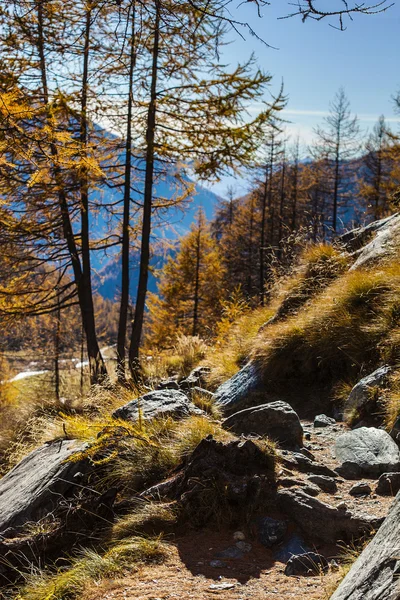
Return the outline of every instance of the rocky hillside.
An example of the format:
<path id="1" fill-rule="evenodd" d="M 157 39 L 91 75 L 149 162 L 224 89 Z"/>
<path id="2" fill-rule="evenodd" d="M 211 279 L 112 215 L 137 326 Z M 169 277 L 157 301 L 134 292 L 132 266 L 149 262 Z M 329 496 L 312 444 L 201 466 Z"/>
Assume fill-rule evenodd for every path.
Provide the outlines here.
<path id="1" fill-rule="evenodd" d="M 281 283 L 267 308 L 246 314 L 225 333 L 225 343 L 210 351 L 201 365 L 184 378 L 177 373 L 153 380 L 153 388 L 134 393 L 109 390 L 98 392 L 83 407 L 37 415 L 9 449 L 9 462 L 15 466 L 0 481 L 0 570 L 4 597 L 31 600 L 74 598 L 99 599 L 210 598 L 213 593 L 225 598 L 280 599 L 388 600 L 400 597 L 400 581 L 398 577 L 400 482 L 400 404 L 398 362 L 400 275 L 398 264 L 400 248 L 400 218 L 399 214 L 343 236 L 337 248 L 319 246 L 304 254 L 298 267 Z"/>

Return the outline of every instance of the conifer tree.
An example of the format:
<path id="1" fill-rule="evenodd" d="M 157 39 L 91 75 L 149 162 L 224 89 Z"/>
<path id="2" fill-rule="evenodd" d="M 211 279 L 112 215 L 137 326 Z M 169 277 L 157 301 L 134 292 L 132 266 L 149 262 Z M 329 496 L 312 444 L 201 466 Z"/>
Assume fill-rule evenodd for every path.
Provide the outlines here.
<path id="1" fill-rule="evenodd" d="M 373 217 L 376 220 L 384 216 L 389 209 L 389 191 L 388 187 L 389 179 L 392 168 L 390 134 L 385 122 L 384 115 L 380 116 L 371 133 L 365 145 L 365 154 L 363 159 L 364 171 L 360 187 L 360 193 L 367 203 L 368 211 Z"/>
<path id="2" fill-rule="evenodd" d="M 315 157 L 318 160 L 325 160 L 330 166 L 330 181 L 332 188 L 331 196 L 332 210 L 332 217 L 331 224 L 333 232 L 336 233 L 338 226 L 338 211 L 344 199 L 343 188 L 343 183 L 345 176 L 346 166 L 346 162 L 355 155 L 359 147 L 359 126 L 357 117 L 351 115 L 350 108 L 350 104 L 343 88 L 340 88 L 330 106 L 330 113 L 324 120 L 325 127 L 318 127 L 315 131 L 317 139 L 317 151 Z"/>
<path id="3" fill-rule="evenodd" d="M 176 335 L 182 334 L 210 338 L 213 334 L 215 326 L 221 313 L 221 306 L 220 302 L 223 297 L 225 272 L 218 247 L 211 234 L 210 227 L 205 218 L 204 211 L 200 208 L 189 233 L 181 238 L 177 252 L 170 257 L 162 270 L 158 287 L 158 296 L 151 294 L 150 307 L 150 334 L 153 342 L 165 346 L 171 345 Z"/>

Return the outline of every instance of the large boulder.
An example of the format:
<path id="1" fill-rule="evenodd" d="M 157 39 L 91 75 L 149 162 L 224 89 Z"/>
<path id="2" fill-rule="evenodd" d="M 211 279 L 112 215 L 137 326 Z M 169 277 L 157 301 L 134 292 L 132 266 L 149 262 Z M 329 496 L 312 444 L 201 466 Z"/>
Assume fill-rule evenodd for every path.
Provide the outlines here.
<path id="1" fill-rule="evenodd" d="M 241 404 L 248 399 L 249 394 L 262 391 L 264 387 L 261 370 L 254 362 L 250 361 L 237 373 L 218 388 L 215 393 L 215 402 L 228 414 L 238 410 Z"/>
<path id="2" fill-rule="evenodd" d="M 360 248 L 355 252 L 356 259 L 350 270 L 362 268 L 381 261 L 389 259 L 394 256 L 398 248 L 398 242 L 400 231 L 400 216 L 398 213 L 394 215 L 373 223 L 368 226 L 346 234 L 348 247 L 352 246 Z M 346 238 L 341 239 L 346 242 Z"/>
<path id="3" fill-rule="evenodd" d="M 338 540 L 349 540 L 360 537 L 367 532 L 374 530 L 381 524 L 382 520 L 368 515 L 358 514 L 329 505 L 316 498 L 310 496 L 301 489 L 289 489 L 287 490 L 279 490 L 277 494 L 277 504 L 300 528 L 306 536 L 326 542 L 334 542 Z"/>
<path id="4" fill-rule="evenodd" d="M 336 459 L 342 464 L 336 470 L 339 474 L 347 479 L 357 479 L 365 477 L 378 478 L 382 473 L 389 472 L 395 472 L 400 470 L 400 452 L 398 447 L 390 435 L 383 430 L 375 428 L 360 427 L 362 428 L 347 432 L 337 438 L 335 446 Z"/>
<path id="5" fill-rule="evenodd" d="M 373 392 L 374 388 L 381 387 L 385 384 L 387 377 L 391 370 L 389 366 L 384 365 L 359 381 L 352 389 L 344 405 L 344 415 L 345 419 L 351 419 L 353 422 L 355 418 L 362 419 L 369 415 L 375 403 Z"/>
<path id="6" fill-rule="evenodd" d="M 78 476 L 88 470 L 89 465 L 87 460 L 69 461 L 71 457 L 82 449 L 83 445 L 73 440 L 64 440 L 49 443 L 35 450 L 24 459 L 0 480 L 0 538 L 8 530 L 14 530 L 30 522 L 36 522 L 50 513 L 72 492 L 78 482 Z"/>
<path id="7" fill-rule="evenodd" d="M 131 421 L 138 420 L 140 410 L 141 417 L 145 420 L 156 418 L 172 417 L 178 419 L 186 417 L 192 414 L 202 414 L 190 400 L 188 396 L 181 391 L 172 389 L 165 389 L 150 392 L 130 402 L 114 411 L 113 417 L 119 419 Z"/>
<path id="8" fill-rule="evenodd" d="M 393 226 L 397 222 L 399 221 L 399 213 L 387 217 L 349 231 L 340 236 L 340 240 L 349 252 L 359 251 L 368 244 L 372 237 L 380 231 L 385 230 Z"/>
<path id="9" fill-rule="evenodd" d="M 271 403 L 265 404 L 252 408 L 245 409 L 236 413 L 225 419 L 223 426 L 228 429 L 233 431 L 239 435 L 243 434 L 248 435 L 253 434 L 262 436 L 266 436 L 278 442 L 283 446 L 293 448 L 298 447 L 303 445 L 303 429 L 297 414 L 287 402 L 277 401 Z"/>
<path id="10" fill-rule="evenodd" d="M 332 596 L 330 600 L 397 600 L 400 596 L 400 495 L 397 495 L 387 517 L 378 532 L 353 565 L 346 576 Z"/>

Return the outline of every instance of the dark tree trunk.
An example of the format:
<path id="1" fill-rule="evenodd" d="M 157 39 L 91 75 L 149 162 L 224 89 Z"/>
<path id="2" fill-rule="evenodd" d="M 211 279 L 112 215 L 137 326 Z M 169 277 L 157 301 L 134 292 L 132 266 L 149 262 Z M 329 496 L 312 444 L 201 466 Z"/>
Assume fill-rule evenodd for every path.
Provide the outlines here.
<path id="1" fill-rule="evenodd" d="M 264 306 L 264 296 L 265 298 L 264 289 L 265 284 L 264 265 L 264 258 L 265 236 L 266 214 L 267 203 L 268 187 L 268 183 L 269 169 L 268 164 L 265 168 L 265 179 L 262 200 L 261 228 L 260 239 L 260 265 L 259 274 L 260 282 L 259 280 L 260 290 L 260 302 L 261 306 Z"/>
<path id="2" fill-rule="evenodd" d="M 160 0 L 156 0 L 155 5 L 156 9 L 154 31 L 153 53 L 150 100 L 148 109 L 146 137 L 146 162 L 144 196 L 143 217 L 141 247 L 140 269 L 136 303 L 129 353 L 129 364 L 132 375 L 135 379 L 139 372 L 139 351 L 142 333 L 147 289 L 150 254 L 150 245 L 152 200 L 154 169 L 156 113 L 157 85 L 158 62 L 160 31 Z"/>
<path id="3" fill-rule="evenodd" d="M 131 34 L 128 103 L 125 157 L 124 190 L 123 213 L 122 238 L 122 272 L 121 293 L 117 342 L 117 369 L 118 381 L 122 384 L 126 382 L 125 363 L 125 348 L 129 301 L 129 290 L 130 280 L 129 273 L 130 259 L 129 255 L 130 245 L 129 237 L 130 217 L 131 170 L 132 168 L 132 116 L 133 94 L 133 78 L 136 61 L 135 18 L 135 1 L 132 6 L 132 25 Z"/>
<path id="4" fill-rule="evenodd" d="M 96 335 L 93 296 L 91 278 L 91 268 L 89 234 L 89 193 L 88 172 L 84 169 L 80 179 L 81 201 L 81 245 L 82 263 L 81 294 L 83 302 L 84 323 L 86 335 L 91 385 L 100 383 L 107 377 L 107 370 L 101 354 Z M 92 14 L 90 8 L 86 13 L 84 53 L 81 99 L 80 141 L 85 154 L 87 149 L 87 104 L 90 33 Z"/>
<path id="5" fill-rule="evenodd" d="M 58 150 L 55 143 L 50 143 L 50 149 L 54 162 L 53 169 L 56 185 L 61 216 L 63 235 L 66 242 L 71 261 L 77 291 L 83 326 L 85 331 L 89 357 L 92 357 L 91 366 L 91 383 L 98 383 L 106 372 L 104 363 L 100 354 L 95 331 L 94 320 L 93 299 L 91 295 L 91 286 L 87 284 L 87 271 L 84 277 L 78 249 L 76 243 L 70 216 L 69 206 L 63 185 L 63 179 L 60 167 L 58 165 Z M 37 45 L 40 63 L 41 79 L 44 102 L 48 108 L 49 100 L 49 93 L 47 79 L 47 69 L 45 55 L 43 29 L 43 5 L 41 0 L 37 3 L 38 33 Z M 90 285 L 90 257 L 89 259 L 89 283 Z M 88 318 L 92 313 L 92 319 Z"/>
<path id="6" fill-rule="evenodd" d="M 201 226 L 200 215 L 199 218 L 199 224 L 196 243 L 196 261 L 195 274 L 194 297 L 193 324 L 192 335 L 196 336 L 198 332 L 198 320 L 199 298 L 199 292 L 200 270 L 201 248 Z"/>

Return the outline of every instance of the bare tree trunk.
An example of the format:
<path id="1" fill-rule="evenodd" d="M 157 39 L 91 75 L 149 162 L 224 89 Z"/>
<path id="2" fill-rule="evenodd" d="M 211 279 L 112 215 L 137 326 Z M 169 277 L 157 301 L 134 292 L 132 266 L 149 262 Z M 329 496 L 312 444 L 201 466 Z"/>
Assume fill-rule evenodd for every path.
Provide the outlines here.
<path id="1" fill-rule="evenodd" d="M 87 170 L 84 168 L 80 179 L 81 199 L 81 242 L 82 264 L 82 277 L 81 281 L 83 302 L 84 321 L 86 332 L 90 376 L 91 384 L 101 383 L 107 376 L 107 370 L 98 344 L 95 327 L 95 319 L 91 275 L 91 268 L 89 234 L 89 187 Z M 88 133 L 87 114 L 88 71 L 89 59 L 90 35 L 92 12 L 89 8 L 86 13 L 84 53 L 81 99 L 80 140 L 83 149 L 86 154 Z"/>
<path id="2" fill-rule="evenodd" d="M 129 292 L 130 278 L 129 273 L 130 259 L 129 255 L 130 245 L 129 235 L 130 219 L 130 201 L 131 185 L 132 153 L 132 116 L 133 94 L 133 76 L 136 63 L 135 17 L 136 5 L 133 1 L 132 10 L 132 21 L 130 55 L 129 82 L 129 89 L 125 156 L 124 192 L 123 211 L 122 240 L 122 272 L 121 293 L 119 319 L 117 341 L 117 371 L 118 381 L 122 384 L 126 383 L 125 364 L 125 349 L 129 299 Z"/>
<path id="3" fill-rule="evenodd" d="M 92 357 L 91 364 L 91 384 L 98 383 L 106 373 L 105 366 L 100 354 L 95 331 L 93 301 L 91 294 L 90 275 L 90 257 L 89 261 L 89 287 L 87 283 L 87 263 L 85 277 L 84 277 L 78 249 L 76 243 L 70 216 L 69 206 L 63 185 L 63 178 L 58 162 L 58 151 L 55 143 L 50 143 L 50 149 L 53 160 L 53 169 L 56 185 L 61 216 L 63 235 L 66 242 L 71 261 L 77 291 L 83 326 L 85 331 L 89 357 Z M 47 70 L 44 47 L 43 22 L 43 1 L 39 0 L 37 4 L 38 30 L 37 48 L 39 55 L 43 99 L 47 109 L 47 119 L 50 120 L 49 95 L 47 76 Z"/>
<path id="4" fill-rule="evenodd" d="M 147 149 L 146 154 L 146 162 L 143 215 L 141 248 L 140 269 L 136 305 L 129 352 L 129 364 L 132 375 L 135 379 L 139 371 L 139 351 L 142 333 L 147 290 L 150 253 L 151 218 L 152 208 L 152 199 L 154 172 L 156 112 L 158 63 L 160 32 L 160 15 L 161 9 L 160 0 L 155 0 L 156 7 L 154 36 L 150 102 L 148 108 L 146 138 Z"/>
<path id="5" fill-rule="evenodd" d="M 198 332 L 198 319 L 199 297 L 199 283 L 200 269 L 201 247 L 201 215 L 199 215 L 199 219 L 197 236 L 196 243 L 196 260 L 195 275 L 194 298 L 193 323 L 192 335 L 196 336 Z"/>
<path id="6" fill-rule="evenodd" d="M 262 201 L 261 229 L 260 240 L 260 262 L 259 275 L 260 279 L 259 283 L 260 287 L 260 302 L 261 306 L 264 306 L 264 300 L 265 296 L 264 291 L 265 282 L 264 267 L 264 257 L 265 237 L 265 233 L 266 215 L 268 183 L 269 167 L 270 166 L 266 165 L 265 170 L 265 177 Z"/>

